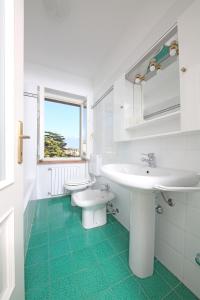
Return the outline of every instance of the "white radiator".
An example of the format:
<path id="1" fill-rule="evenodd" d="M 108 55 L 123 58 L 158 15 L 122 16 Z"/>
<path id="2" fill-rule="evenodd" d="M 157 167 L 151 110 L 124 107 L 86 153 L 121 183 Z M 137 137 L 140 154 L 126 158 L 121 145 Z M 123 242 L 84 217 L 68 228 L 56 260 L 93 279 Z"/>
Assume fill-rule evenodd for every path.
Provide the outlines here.
<path id="1" fill-rule="evenodd" d="M 62 195 L 64 194 L 64 184 L 68 181 L 79 180 L 83 179 L 87 176 L 88 172 L 87 164 L 83 163 L 80 164 L 67 166 L 57 167 L 52 167 L 48 169 L 50 173 L 50 190 L 49 195 L 53 196 Z"/>

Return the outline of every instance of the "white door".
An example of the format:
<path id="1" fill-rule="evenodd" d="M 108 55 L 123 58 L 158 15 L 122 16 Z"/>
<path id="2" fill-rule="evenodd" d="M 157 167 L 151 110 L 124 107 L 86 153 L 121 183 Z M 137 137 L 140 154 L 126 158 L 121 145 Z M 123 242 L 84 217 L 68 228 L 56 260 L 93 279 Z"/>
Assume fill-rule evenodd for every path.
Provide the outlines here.
<path id="1" fill-rule="evenodd" d="M 17 147 L 18 143 L 17 132 L 17 124 L 18 120 L 22 120 L 23 114 L 22 104 L 23 94 L 23 0 L 0 0 L 0 300 L 6 300 L 10 299 L 15 300 L 22 300 L 24 299 L 23 242 L 23 196 L 22 177 L 23 165 L 17 163 Z"/>

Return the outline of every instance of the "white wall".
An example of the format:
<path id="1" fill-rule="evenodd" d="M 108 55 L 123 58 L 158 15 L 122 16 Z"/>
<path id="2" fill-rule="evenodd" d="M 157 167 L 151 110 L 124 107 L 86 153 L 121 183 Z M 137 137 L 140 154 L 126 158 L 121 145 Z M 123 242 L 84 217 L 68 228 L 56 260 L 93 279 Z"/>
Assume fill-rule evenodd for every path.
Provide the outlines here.
<path id="1" fill-rule="evenodd" d="M 166 205 L 158 194 L 157 201 L 164 207 L 164 214 L 156 216 L 156 232 L 155 253 L 158 259 L 177 276 L 200 298 L 200 289 L 199 285 L 200 269 L 195 262 L 194 257 L 200 250 L 200 193 L 187 194 L 169 193 L 168 195 L 174 199 L 176 205 L 172 208 Z M 165 137 L 127 142 L 113 143 L 113 101 L 111 92 L 94 110 L 94 151 L 103 155 L 103 163 L 119 162 L 136 163 L 141 163 L 141 153 L 155 152 L 158 166 L 163 167 L 179 169 L 193 170 L 200 173 L 200 133 L 178 136 Z M 171 14 L 166 15 L 160 23 L 155 26 L 155 31 L 148 35 L 144 41 L 130 54 L 130 50 L 123 45 L 113 53 L 111 60 L 106 62 L 96 77 L 94 95 L 98 96 L 104 93 L 106 89 L 114 83 L 115 79 L 128 70 L 131 66 L 161 35 L 165 31 L 175 22 L 182 11 L 186 7 L 194 1 L 182 1 L 174 10 Z M 111 187 L 116 194 L 116 198 L 113 204 L 119 209 L 118 220 L 129 229 L 129 206 L 130 196 L 128 191 L 124 188 L 116 184 L 110 182 Z M 117 56 L 121 53 L 124 61 Z M 107 181 L 104 177 L 100 181 Z"/>
<path id="2" fill-rule="evenodd" d="M 37 116 L 37 101 L 33 98 L 28 97 L 24 97 L 24 134 L 30 136 L 30 140 L 24 140 L 23 151 L 24 178 L 24 210 L 25 210 L 29 200 L 36 197 L 34 190 L 35 190 L 36 181 L 36 177 L 37 167 L 36 162 L 37 156 L 36 158 L 37 140 L 37 122 L 36 124 Z"/>
<path id="3" fill-rule="evenodd" d="M 90 112 L 90 106 L 92 101 L 92 90 L 90 82 L 86 79 L 75 76 L 71 74 L 60 71 L 53 69 L 49 69 L 43 66 L 29 63 L 25 63 L 25 78 L 24 91 L 31 93 L 37 93 L 37 86 L 42 86 L 58 90 L 76 94 L 81 95 L 87 97 L 88 101 L 88 107 Z M 31 140 L 25 142 L 25 186 L 30 187 L 30 182 L 33 182 L 37 177 L 37 182 L 31 198 L 32 199 L 44 198 L 49 197 L 48 193 L 49 189 L 47 188 L 48 184 L 48 176 L 44 176 L 40 177 L 44 170 L 48 170 L 49 166 L 47 165 L 43 166 L 41 165 L 37 165 L 37 99 L 33 98 L 25 97 L 24 102 L 25 128 L 26 134 L 31 135 Z M 88 142 L 89 140 L 88 150 L 90 153 L 91 149 L 91 142 L 92 120 L 92 114 L 90 113 L 88 115 Z M 26 205 L 28 201 L 26 192 Z M 65 164 L 66 166 L 69 164 Z"/>
<path id="4" fill-rule="evenodd" d="M 200 289 L 199 285 L 200 269 L 194 261 L 196 255 L 200 250 L 200 193 L 168 193 L 169 197 L 173 198 L 175 205 L 174 207 L 168 207 L 158 193 L 157 197 L 157 201 L 164 209 L 164 214 L 156 216 L 156 232 L 155 253 L 157 258 L 200 297 Z M 155 152 L 157 165 L 161 167 L 190 170 L 200 173 L 200 133 L 179 136 L 163 137 L 152 139 L 128 142 L 114 143 L 112 135 L 113 129 L 113 125 L 112 121 L 113 115 L 112 111 L 113 95 L 113 91 L 94 109 L 94 123 L 95 127 L 94 142 L 94 149 L 95 153 L 100 153 L 103 157 L 103 164 L 115 162 L 124 163 L 141 163 L 141 153 Z M 119 214 L 115 217 L 127 228 L 129 228 L 130 195 L 127 189 L 104 178 L 100 178 L 100 182 L 108 182 L 116 195 L 113 205 L 119 209 Z"/>
<path id="5" fill-rule="evenodd" d="M 157 9 L 157 15 L 160 18 L 152 22 L 152 17 L 145 19 L 145 22 L 141 22 L 138 26 L 137 35 L 135 32 L 135 26 L 127 28 L 127 32 L 123 36 L 121 40 L 119 40 L 117 45 L 115 45 L 115 51 L 109 55 L 105 57 L 105 62 L 99 68 L 93 79 L 94 91 L 94 95 L 96 99 L 104 93 L 113 83 L 122 74 L 127 72 L 155 42 L 172 26 L 177 22 L 177 18 L 181 15 L 184 10 L 194 2 L 194 0 L 177 0 L 171 8 L 167 11 L 165 15 L 161 15 L 158 7 L 155 7 L 155 13 Z"/>

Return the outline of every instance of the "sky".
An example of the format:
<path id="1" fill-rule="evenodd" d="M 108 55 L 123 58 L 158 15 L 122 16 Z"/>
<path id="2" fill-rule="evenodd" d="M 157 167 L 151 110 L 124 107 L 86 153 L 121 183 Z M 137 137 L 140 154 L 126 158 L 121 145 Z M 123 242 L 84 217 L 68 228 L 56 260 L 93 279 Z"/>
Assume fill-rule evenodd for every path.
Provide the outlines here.
<path id="1" fill-rule="evenodd" d="M 47 101 L 45 101 L 45 131 L 50 131 L 63 135 L 65 138 L 67 143 L 67 147 L 72 148 L 79 148 L 80 123 L 80 107 L 59 103 Z"/>

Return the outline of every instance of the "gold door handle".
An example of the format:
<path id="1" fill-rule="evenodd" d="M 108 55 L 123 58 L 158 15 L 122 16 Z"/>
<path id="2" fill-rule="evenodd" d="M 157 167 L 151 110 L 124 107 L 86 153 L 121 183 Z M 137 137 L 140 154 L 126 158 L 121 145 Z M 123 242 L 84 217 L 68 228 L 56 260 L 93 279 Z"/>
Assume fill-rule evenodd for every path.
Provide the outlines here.
<path id="1" fill-rule="evenodd" d="M 30 139 L 31 137 L 27 135 L 20 135 L 19 138 L 22 139 Z"/>
<path id="2" fill-rule="evenodd" d="M 23 140 L 26 139 L 30 139 L 31 137 L 27 135 L 23 135 L 23 123 L 22 121 L 18 121 L 18 163 L 21 164 L 22 164 L 23 160 Z"/>

